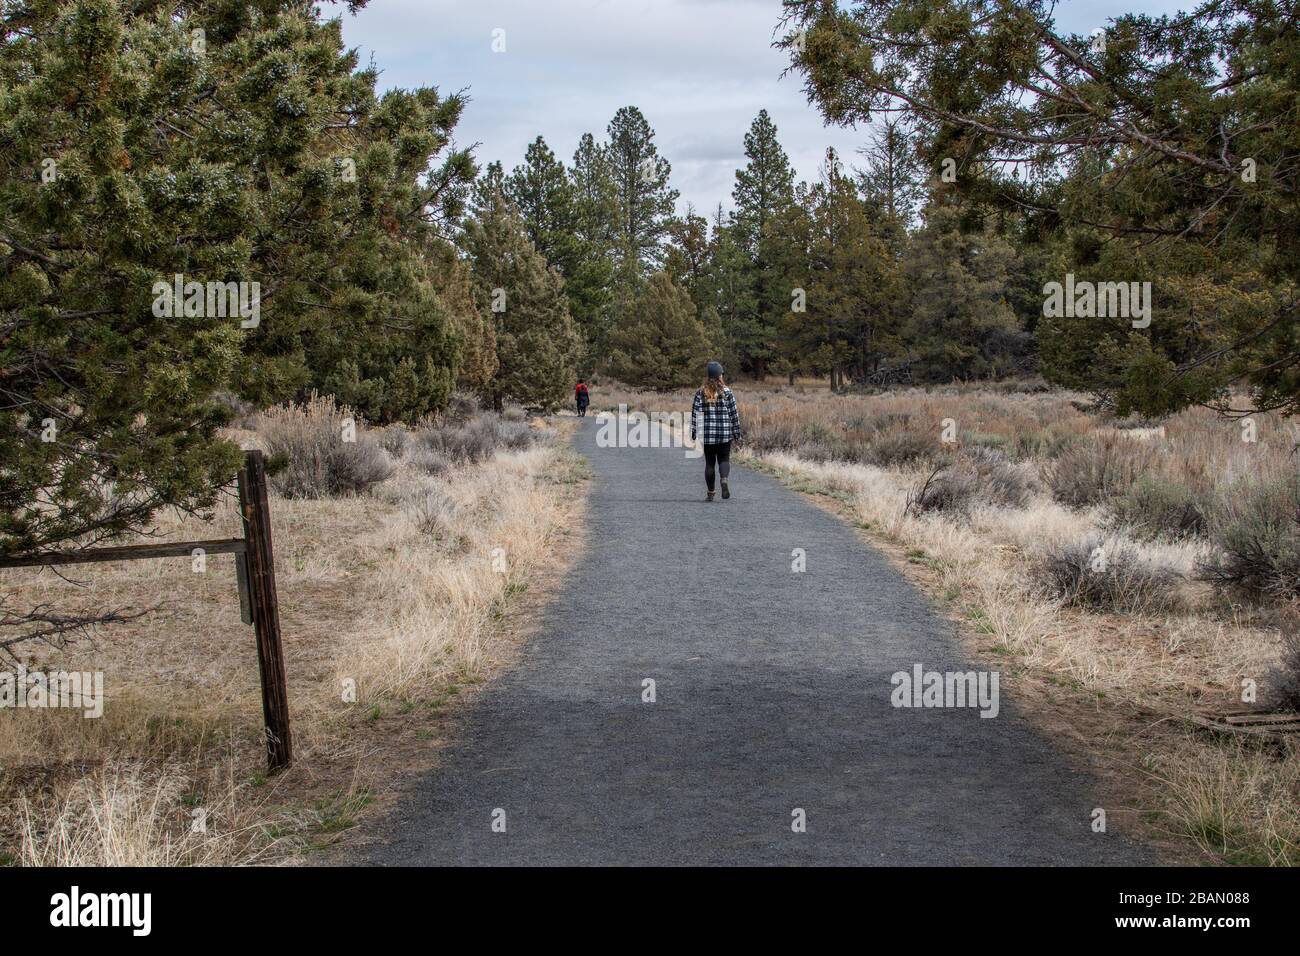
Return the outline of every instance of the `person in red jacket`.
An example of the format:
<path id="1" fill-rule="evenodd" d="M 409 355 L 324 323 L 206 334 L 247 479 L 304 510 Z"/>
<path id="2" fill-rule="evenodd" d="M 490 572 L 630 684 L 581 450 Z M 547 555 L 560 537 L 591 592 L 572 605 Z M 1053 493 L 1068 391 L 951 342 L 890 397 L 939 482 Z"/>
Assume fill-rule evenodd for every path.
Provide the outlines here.
<path id="1" fill-rule="evenodd" d="M 589 391 L 587 385 L 581 380 L 575 385 L 575 400 L 577 408 L 577 412 L 580 417 L 585 417 L 587 408 L 590 401 Z"/>

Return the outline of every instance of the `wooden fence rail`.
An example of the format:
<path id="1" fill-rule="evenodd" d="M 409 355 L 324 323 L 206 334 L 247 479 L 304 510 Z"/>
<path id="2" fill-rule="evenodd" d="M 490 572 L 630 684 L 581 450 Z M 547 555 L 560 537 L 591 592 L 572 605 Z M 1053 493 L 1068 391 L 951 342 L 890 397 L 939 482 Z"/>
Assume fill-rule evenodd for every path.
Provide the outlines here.
<path id="1" fill-rule="evenodd" d="M 268 762 L 272 771 L 286 768 L 292 761 L 292 741 L 274 564 L 265 463 L 262 451 L 246 450 L 244 466 L 238 473 L 239 502 L 244 535 L 240 538 L 96 548 L 79 551 L 51 552 L 0 558 L 0 568 L 34 567 L 186 556 L 195 554 L 234 554 L 242 620 L 253 625 L 257 644 Z"/>

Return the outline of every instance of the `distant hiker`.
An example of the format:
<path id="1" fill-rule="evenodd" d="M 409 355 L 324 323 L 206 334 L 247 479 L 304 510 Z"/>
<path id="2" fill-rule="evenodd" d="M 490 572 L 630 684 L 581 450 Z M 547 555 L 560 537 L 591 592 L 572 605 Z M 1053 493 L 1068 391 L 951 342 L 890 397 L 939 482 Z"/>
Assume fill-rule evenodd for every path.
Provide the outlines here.
<path id="1" fill-rule="evenodd" d="M 577 408 L 577 412 L 580 417 L 585 417 L 586 410 L 590 402 L 589 390 L 586 384 L 580 380 L 575 387 L 575 400 Z"/>
<path id="2" fill-rule="evenodd" d="M 732 443 L 741 441 L 741 430 L 735 397 L 723 379 L 724 369 L 718 361 L 709 361 L 707 368 L 707 380 L 694 396 L 691 418 L 691 440 L 702 439 L 706 466 L 705 475 L 708 502 L 714 501 L 715 465 L 720 476 L 722 499 L 730 498 L 728 478 L 730 469 L 729 459 Z"/>

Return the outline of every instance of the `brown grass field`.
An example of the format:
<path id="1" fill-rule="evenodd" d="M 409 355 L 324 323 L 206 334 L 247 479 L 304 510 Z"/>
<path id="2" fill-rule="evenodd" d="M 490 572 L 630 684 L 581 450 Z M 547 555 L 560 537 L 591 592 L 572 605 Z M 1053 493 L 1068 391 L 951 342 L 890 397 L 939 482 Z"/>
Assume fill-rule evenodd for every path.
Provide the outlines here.
<path id="1" fill-rule="evenodd" d="M 578 528 L 585 466 L 551 425 L 532 423 L 541 440 L 522 450 L 498 450 L 484 461 L 439 462 L 436 476 L 411 442 L 388 478 L 363 493 L 324 499 L 273 497 L 271 511 L 296 760 L 288 772 L 268 777 L 261 740 L 261 704 L 253 630 L 241 623 L 231 556 L 212 556 L 199 574 L 188 558 L 86 565 L 63 577 L 48 571 L 5 571 L 3 585 L 11 602 L 53 603 L 63 609 L 119 607 L 150 612 L 60 651 L 36 651 L 27 666 L 104 671 L 106 703 L 103 718 L 85 719 L 73 711 L 9 711 L 0 726 L 0 852 L 11 862 L 32 865 L 182 865 L 268 863 L 307 859 L 351 828 L 372 805 L 388 800 L 406 772 L 429 765 L 453 701 L 508 662 L 522 633 L 522 614 L 562 564 L 565 538 Z M 159 529 L 164 540 L 190 540 L 239 535 L 238 514 L 228 496 L 210 522 L 167 516 Z M 261 443 L 259 431 L 234 434 L 245 448 Z M 355 685 L 355 702 L 343 697 Z"/>

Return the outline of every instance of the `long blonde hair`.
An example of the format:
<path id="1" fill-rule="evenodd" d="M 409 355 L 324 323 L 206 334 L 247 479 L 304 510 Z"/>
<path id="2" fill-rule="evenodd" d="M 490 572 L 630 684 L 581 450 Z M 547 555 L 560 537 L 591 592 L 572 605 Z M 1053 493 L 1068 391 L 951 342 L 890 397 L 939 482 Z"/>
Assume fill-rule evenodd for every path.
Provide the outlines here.
<path id="1" fill-rule="evenodd" d="M 720 376 L 716 379 L 710 378 L 706 380 L 701 389 L 705 401 L 709 403 L 716 403 L 722 399 L 724 391 L 727 387 L 723 378 Z"/>

